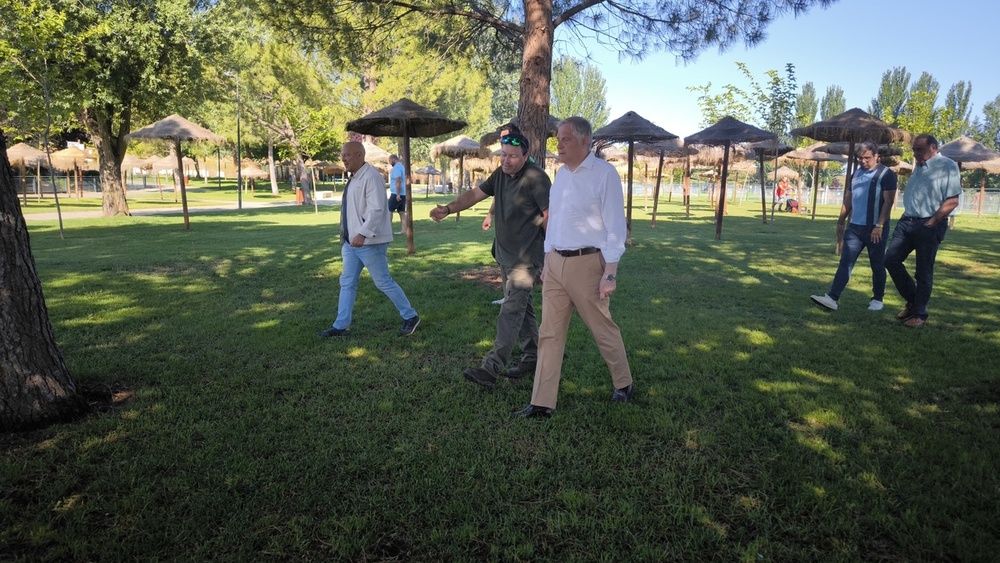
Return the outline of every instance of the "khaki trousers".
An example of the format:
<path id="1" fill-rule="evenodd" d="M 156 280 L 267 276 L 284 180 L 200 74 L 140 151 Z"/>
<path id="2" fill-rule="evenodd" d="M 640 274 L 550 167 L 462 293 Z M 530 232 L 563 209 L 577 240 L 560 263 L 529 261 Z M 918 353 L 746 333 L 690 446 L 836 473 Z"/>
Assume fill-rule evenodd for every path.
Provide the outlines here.
<path id="1" fill-rule="evenodd" d="M 531 404 L 549 408 L 556 407 L 563 358 L 569 324 L 575 308 L 590 331 L 611 374 L 615 389 L 626 387 L 632 383 L 632 377 L 619 327 L 612 320 L 610 312 L 610 299 L 601 300 L 599 296 L 599 285 L 605 266 L 601 253 L 570 257 L 564 257 L 555 252 L 548 252 L 545 258 L 544 275 L 542 291 L 542 322 L 539 329 L 538 354 Z"/>

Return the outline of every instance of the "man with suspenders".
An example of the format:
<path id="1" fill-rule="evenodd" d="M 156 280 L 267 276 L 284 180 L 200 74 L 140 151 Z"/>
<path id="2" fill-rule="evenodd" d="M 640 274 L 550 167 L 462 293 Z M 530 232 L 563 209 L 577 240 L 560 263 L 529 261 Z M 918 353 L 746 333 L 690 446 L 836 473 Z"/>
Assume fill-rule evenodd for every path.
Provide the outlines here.
<path id="1" fill-rule="evenodd" d="M 863 249 L 867 248 L 872 274 L 872 295 L 868 309 L 872 311 L 882 311 L 887 276 L 884 261 L 889 218 L 897 187 L 897 175 L 878 161 L 878 145 L 871 141 L 864 141 L 857 146 L 855 153 L 860 167 L 853 174 L 850 190 L 845 190 L 842 206 L 837 225 L 838 237 L 843 237 L 843 246 L 839 265 L 829 292 L 823 295 L 812 295 L 811 300 L 830 310 L 838 310 L 838 301 L 850 278 L 854 266 Z M 845 224 L 850 217 L 850 225 Z"/>

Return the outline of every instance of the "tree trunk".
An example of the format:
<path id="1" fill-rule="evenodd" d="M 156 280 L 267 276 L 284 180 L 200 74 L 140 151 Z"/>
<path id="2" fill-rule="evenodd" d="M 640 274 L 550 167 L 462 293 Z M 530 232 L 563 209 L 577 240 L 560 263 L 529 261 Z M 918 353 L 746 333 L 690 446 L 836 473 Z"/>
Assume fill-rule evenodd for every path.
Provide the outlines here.
<path id="1" fill-rule="evenodd" d="M 521 131 L 529 140 L 531 147 L 529 153 L 536 163 L 545 163 L 547 128 L 550 106 L 550 89 L 554 32 L 551 0 L 525 0 L 524 44 L 520 85 L 519 119 Z"/>
<path id="2" fill-rule="evenodd" d="M 268 153 L 269 177 L 272 195 L 276 196 L 280 195 L 277 179 L 277 172 L 274 154 L 274 139 L 269 137 L 268 140 Z"/>
<path id="3" fill-rule="evenodd" d="M 100 162 L 99 174 L 103 198 L 103 215 L 107 217 L 131 215 L 128 206 L 122 179 L 121 166 L 127 147 L 126 135 L 130 126 L 130 110 L 125 110 L 121 116 L 121 128 L 115 133 L 111 115 L 112 114 L 92 109 L 86 112 L 86 121 L 91 134 L 94 139 Z"/>
<path id="4" fill-rule="evenodd" d="M 18 201 L 18 194 L 6 153 L 6 140 L 0 132 L 0 219 L 0 237 L 4 241 L 0 248 L 0 431 L 26 430 L 54 422 L 74 418 L 87 410 L 88 404 L 77 392 L 76 384 L 70 375 L 55 340 L 30 247 L 29 235 Z"/>

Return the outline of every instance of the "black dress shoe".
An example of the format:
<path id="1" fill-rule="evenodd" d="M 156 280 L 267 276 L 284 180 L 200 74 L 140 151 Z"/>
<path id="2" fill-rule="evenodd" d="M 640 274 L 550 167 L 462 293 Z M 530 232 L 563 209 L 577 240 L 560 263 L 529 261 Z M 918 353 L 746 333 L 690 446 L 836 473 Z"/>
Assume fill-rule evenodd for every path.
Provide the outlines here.
<path id="1" fill-rule="evenodd" d="M 468 368 L 463 371 L 464 378 L 470 381 L 478 384 L 488 389 L 493 389 L 496 384 L 496 377 L 494 376 L 484 369 L 480 368 Z"/>
<path id="2" fill-rule="evenodd" d="M 629 385 L 620 389 L 615 389 L 611 397 L 611 402 L 618 402 L 625 403 L 629 401 L 632 396 L 633 392 L 633 385 Z"/>
<path id="3" fill-rule="evenodd" d="M 506 377 L 513 379 L 519 379 L 527 375 L 529 376 L 533 376 L 536 366 L 536 362 L 520 362 L 517 366 L 508 370 L 505 374 Z"/>
<path id="4" fill-rule="evenodd" d="M 509 414 L 511 418 L 525 418 L 544 417 L 548 417 L 553 414 L 555 409 L 529 404 L 526 408 L 517 411 L 513 411 Z"/>
<path id="5" fill-rule="evenodd" d="M 333 337 L 344 336 L 348 334 L 348 329 L 339 329 L 332 327 L 325 330 L 317 332 L 317 335 L 323 337 Z"/>

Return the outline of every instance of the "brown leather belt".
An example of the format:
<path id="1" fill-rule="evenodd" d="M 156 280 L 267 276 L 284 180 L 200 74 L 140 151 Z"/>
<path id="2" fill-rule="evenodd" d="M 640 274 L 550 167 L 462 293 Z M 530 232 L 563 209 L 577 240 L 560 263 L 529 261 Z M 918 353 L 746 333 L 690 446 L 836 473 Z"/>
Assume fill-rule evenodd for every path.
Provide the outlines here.
<path id="1" fill-rule="evenodd" d="M 572 257 L 592 254 L 600 251 L 600 249 L 593 247 L 586 247 L 581 249 L 569 250 L 559 250 L 557 249 L 554 251 L 564 257 Z"/>

